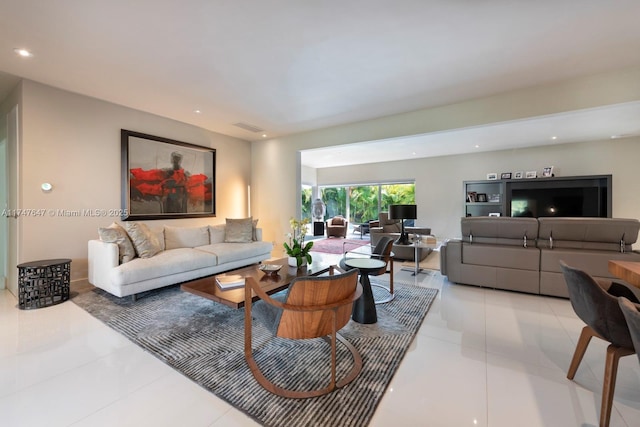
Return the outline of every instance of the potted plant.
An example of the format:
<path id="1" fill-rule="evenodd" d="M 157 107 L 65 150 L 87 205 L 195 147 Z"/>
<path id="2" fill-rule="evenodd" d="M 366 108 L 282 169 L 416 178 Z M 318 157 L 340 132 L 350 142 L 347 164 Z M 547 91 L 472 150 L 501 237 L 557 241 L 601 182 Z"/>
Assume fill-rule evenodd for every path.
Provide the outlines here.
<path id="1" fill-rule="evenodd" d="M 288 262 L 290 266 L 299 268 L 304 265 L 312 263 L 312 258 L 309 252 L 313 245 L 312 241 L 305 243 L 304 241 L 307 231 L 307 225 L 311 222 L 308 218 L 297 220 L 294 218 L 290 218 L 290 225 L 293 232 L 288 234 L 289 242 L 290 243 L 284 242 L 284 246 L 286 253 L 289 257 Z"/>

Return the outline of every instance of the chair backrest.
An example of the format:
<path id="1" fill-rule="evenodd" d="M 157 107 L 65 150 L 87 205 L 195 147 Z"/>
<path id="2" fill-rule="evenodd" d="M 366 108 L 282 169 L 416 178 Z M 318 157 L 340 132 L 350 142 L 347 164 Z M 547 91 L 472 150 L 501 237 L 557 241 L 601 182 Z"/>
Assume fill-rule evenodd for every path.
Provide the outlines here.
<path id="1" fill-rule="evenodd" d="M 386 236 L 382 236 L 378 241 L 376 245 L 372 251 L 372 253 L 381 256 L 389 256 L 392 250 L 393 238 Z"/>
<path id="2" fill-rule="evenodd" d="M 620 297 L 618 300 L 619 304 L 627 323 L 629 331 L 640 363 L 640 305 L 636 305 L 626 298 Z"/>
<path id="3" fill-rule="evenodd" d="M 603 289 L 590 275 L 583 271 L 569 266 L 561 261 L 560 263 L 569 292 L 570 301 L 575 312 L 584 322 L 605 339 L 617 346 L 634 349 L 633 343 L 623 314 L 616 298 Z"/>
<path id="4" fill-rule="evenodd" d="M 288 289 L 285 303 L 297 308 L 279 311 L 276 321 L 276 335 L 283 338 L 300 339 L 314 338 L 328 335 L 333 332 L 333 311 L 335 311 L 336 331 L 344 327 L 351 317 L 353 304 L 358 288 L 358 270 L 354 269 L 345 273 L 326 276 L 311 276 L 297 278 L 293 280 Z"/>

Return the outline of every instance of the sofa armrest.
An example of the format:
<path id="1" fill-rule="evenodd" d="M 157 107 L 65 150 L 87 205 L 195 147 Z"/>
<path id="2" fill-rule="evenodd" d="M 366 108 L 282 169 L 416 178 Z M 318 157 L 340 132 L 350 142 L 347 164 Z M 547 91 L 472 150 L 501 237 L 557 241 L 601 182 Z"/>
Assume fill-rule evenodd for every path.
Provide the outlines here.
<path id="1" fill-rule="evenodd" d="M 102 287 L 108 286 L 110 273 L 111 269 L 119 266 L 119 256 L 118 245 L 115 243 L 107 243 L 100 240 L 90 240 L 88 243 L 88 280 L 91 284 Z"/>
<path id="2" fill-rule="evenodd" d="M 459 274 L 459 269 L 462 264 L 462 241 L 457 239 L 446 239 L 440 247 L 440 270 L 442 275 L 448 276 L 450 281 L 456 281 Z"/>

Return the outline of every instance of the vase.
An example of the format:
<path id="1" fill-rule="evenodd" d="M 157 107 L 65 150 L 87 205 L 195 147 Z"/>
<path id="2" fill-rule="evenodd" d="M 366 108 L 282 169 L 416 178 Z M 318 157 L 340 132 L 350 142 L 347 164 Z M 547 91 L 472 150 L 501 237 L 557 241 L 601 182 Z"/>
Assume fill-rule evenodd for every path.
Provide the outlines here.
<path id="1" fill-rule="evenodd" d="M 288 265 L 292 267 L 298 268 L 297 261 L 297 259 L 298 258 L 289 256 L 288 259 Z M 302 258 L 302 262 L 300 266 L 301 267 L 305 266 L 307 263 L 307 262 L 306 258 Z"/>

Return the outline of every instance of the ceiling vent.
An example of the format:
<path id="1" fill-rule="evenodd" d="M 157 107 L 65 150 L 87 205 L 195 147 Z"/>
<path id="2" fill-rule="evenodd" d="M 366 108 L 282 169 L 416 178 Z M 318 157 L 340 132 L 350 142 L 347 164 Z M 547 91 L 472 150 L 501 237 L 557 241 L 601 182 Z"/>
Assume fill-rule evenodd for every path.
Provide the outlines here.
<path id="1" fill-rule="evenodd" d="M 254 132 L 255 133 L 262 132 L 265 130 L 250 124 L 239 122 L 238 123 L 234 123 L 233 125 L 248 131 Z"/>

